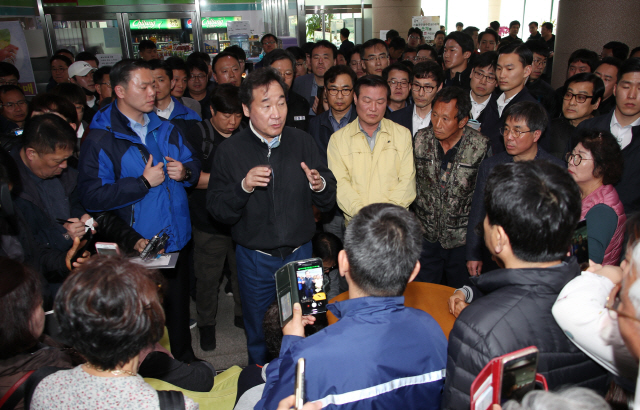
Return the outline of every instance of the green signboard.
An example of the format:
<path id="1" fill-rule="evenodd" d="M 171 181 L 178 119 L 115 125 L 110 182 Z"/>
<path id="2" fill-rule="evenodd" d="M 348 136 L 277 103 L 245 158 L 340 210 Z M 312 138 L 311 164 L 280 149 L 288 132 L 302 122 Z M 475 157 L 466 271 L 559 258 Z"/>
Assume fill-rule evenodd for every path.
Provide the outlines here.
<path id="1" fill-rule="evenodd" d="M 182 29 L 180 19 L 155 19 L 151 20 L 129 20 L 131 30 L 154 29 Z"/>
<path id="2" fill-rule="evenodd" d="M 203 17 L 202 20 L 202 29 L 209 28 L 226 28 L 228 22 L 233 21 L 241 21 L 241 17 Z"/>

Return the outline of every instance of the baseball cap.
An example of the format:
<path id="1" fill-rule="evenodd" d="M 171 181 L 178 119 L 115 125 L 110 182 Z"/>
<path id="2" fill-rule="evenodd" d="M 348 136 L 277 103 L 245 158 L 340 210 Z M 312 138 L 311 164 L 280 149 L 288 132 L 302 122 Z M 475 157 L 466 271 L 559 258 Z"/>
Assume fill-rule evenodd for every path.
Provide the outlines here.
<path id="1" fill-rule="evenodd" d="M 85 76 L 89 73 L 95 70 L 91 65 L 84 61 L 77 61 L 68 68 L 68 72 L 69 78 L 73 78 L 75 76 Z"/>

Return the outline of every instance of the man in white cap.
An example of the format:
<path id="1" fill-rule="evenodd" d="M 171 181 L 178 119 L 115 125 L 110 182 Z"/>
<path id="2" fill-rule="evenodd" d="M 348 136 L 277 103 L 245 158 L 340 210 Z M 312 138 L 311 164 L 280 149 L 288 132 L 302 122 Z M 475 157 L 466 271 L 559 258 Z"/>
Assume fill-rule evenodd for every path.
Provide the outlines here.
<path id="1" fill-rule="evenodd" d="M 96 105 L 97 101 L 96 96 L 96 89 L 93 78 L 93 73 L 97 69 L 85 61 L 77 61 L 68 68 L 69 79 L 71 83 L 74 83 L 82 87 L 85 92 L 87 100 L 87 105 L 91 110 L 97 111 L 98 106 Z"/>

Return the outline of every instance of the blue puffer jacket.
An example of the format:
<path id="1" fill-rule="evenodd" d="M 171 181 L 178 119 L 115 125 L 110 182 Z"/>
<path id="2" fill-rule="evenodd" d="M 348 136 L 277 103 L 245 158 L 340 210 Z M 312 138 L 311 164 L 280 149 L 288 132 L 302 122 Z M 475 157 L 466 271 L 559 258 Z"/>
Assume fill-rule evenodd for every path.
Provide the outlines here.
<path id="1" fill-rule="evenodd" d="M 254 409 L 276 409 L 280 400 L 294 393 L 296 363 L 299 358 L 305 358 L 305 401 L 322 401 L 324 409 L 439 409 L 444 383 L 446 360 L 447 341 L 440 327 L 432 317 L 425 312 L 404 306 L 404 297 L 363 297 L 328 305 L 329 310 L 339 318 L 338 322 L 309 337 L 284 336 L 279 358 L 269 363 L 266 372 L 267 378 L 262 398 Z"/>
<path id="2" fill-rule="evenodd" d="M 170 238 L 166 246 L 166 252 L 179 251 L 191 238 L 191 226 L 186 192 L 184 188 L 196 184 L 200 173 L 200 162 L 192 153 L 177 129 L 168 121 L 162 121 L 154 112 L 147 114 L 150 120 L 146 140 L 155 139 L 160 153 L 183 163 L 185 167 L 191 169 L 192 175 L 189 180 L 179 182 L 169 178 L 165 171 L 165 180 L 161 185 L 148 189 L 140 178 L 150 154 L 150 150 L 130 127 L 128 120 L 113 103 L 100 110 L 94 117 L 86 140 L 81 147 L 79 166 L 78 189 L 81 201 L 85 208 L 91 212 L 113 210 L 145 238 L 150 238 L 165 228 Z M 159 155 L 153 154 L 153 165 L 165 160 Z"/>

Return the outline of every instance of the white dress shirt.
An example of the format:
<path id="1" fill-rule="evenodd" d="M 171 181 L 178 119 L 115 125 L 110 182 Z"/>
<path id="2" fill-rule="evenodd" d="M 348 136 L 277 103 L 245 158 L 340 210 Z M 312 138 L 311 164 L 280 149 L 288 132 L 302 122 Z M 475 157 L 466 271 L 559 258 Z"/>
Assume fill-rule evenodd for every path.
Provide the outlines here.
<path id="1" fill-rule="evenodd" d="M 623 127 L 618 121 L 616 117 L 616 112 L 614 112 L 610 124 L 610 130 L 613 135 L 617 140 L 622 150 L 629 145 L 632 139 L 632 127 L 640 125 L 640 118 L 637 119 L 631 124 Z"/>
<path id="2" fill-rule="evenodd" d="M 483 103 L 480 103 L 476 102 L 471 91 L 470 92 L 470 97 L 472 105 L 471 114 L 471 118 L 473 119 L 477 119 L 488 104 L 491 98 L 489 95 Z M 500 112 L 501 114 L 501 109 Z"/>
<path id="3" fill-rule="evenodd" d="M 168 106 L 163 110 L 160 109 L 156 107 L 155 106 L 156 114 L 160 117 L 168 120 L 173 110 L 175 105 L 173 99 L 170 99 L 170 102 Z"/>
<path id="4" fill-rule="evenodd" d="M 425 118 L 421 118 L 417 113 L 415 104 L 414 106 L 412 120 L 413 133 L 414 137 L 415 135 L 419 130 L 427 127 L 430 125 L 431 117 L 431 111 L 430 111 L 426 114 Z"/>
<path id="5" fill-rule="evenodd" d="M 499 116 L 501 117 L 504 109 L 509 103 L 517 94 L 516 94 L 511 97 L 507 99 L 505 95 L 505 93 L 502 93 L 498 99 L 497 101 L 497 105 Z"/>

